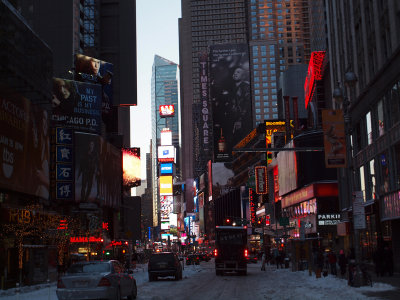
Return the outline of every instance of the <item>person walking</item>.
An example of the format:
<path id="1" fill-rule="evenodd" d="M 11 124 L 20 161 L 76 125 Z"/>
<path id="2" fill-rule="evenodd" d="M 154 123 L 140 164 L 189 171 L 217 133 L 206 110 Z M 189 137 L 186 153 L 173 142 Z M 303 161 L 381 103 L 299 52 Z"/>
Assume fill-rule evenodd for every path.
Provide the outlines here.
<path id="1" fill-rule="evenodd" d="M 266 252 L 264 251 L 262 255 L 262 262 L 261 271 L 265 271 L 266 270 L 265 266 L 266 260 Z"/>
<path id="2" fill-rule="evenodd" d="M 337 270 L 336 266 L 337 260 L 336 254 L 332 251 L 330 251 L 328 255 L 328 259 L 330 267 L 331 274 L 336 276 L 337 274 Z"/>
<path id="3" fill-rule="evenodd" d="M 344 253 L 344 250 L 340 250 L 339 255 L 338 262 L 340 270 L 341 277 L 343 278 L 345 276 L 346 270 L 347 261 L 346 257 Z"/>

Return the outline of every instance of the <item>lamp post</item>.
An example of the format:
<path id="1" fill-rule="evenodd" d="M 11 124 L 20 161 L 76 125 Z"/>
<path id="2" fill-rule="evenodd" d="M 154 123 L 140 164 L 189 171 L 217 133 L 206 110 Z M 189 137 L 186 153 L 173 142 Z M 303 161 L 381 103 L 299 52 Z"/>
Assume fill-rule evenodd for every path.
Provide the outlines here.
<path id="1" fill-rule="evenodd" d="M 333 97 L 338 104 L 341 105 L 344 115 L 347 156 L 347 169 L 346 167 L 345 172 L 346 192 L 349 206 L 353 204 L 354 196 L 354 168 L 353 163 L 352 134 L 352 128 L 350 110 L 351 101 L 347 95 L 346 88 L 354 88 L 357 81 L 357 77 L 354 72 L 348 71 L 344 76 L 345 87 L 340 86 L 335 88 L 333 91 Z M 353 286 L 358 287 L 362 285 L 362 273 L 360 269 L 361 257 L 359 235 L 359 231 L 354 223 L 354 210 L 353 213 L 353 225 L 354 235 L 353 242 L 354 246 L 355 270 L 353 274 Z"/>

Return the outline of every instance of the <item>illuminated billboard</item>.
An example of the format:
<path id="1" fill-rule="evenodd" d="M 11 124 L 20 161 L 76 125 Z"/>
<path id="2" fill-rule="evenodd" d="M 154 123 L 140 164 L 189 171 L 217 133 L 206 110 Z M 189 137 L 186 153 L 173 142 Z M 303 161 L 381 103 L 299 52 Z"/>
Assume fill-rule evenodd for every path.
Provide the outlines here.
<path id="1" fill-rule="evenodd" d="M 164 163 L 160 164 L 160 174 L 163 175 L 169 175 L 173 174 L 173 164 L 171 163 Z"/>
<path id="2" fill-rule="evenodd" d="M 175 160 L 175 147 L 173 146 L 158 146 L 158 161 L 161 162 L 174 162 Z"/>
<path id="3" fill-rule="evenodd" d="M 126 188 L 130 188 L 142 185 L 141 184 L 141 167 L 140 152 L 140 148 L 122 148 L 123 166 L 123 186 Z"/>
<path id="4" fill-rule="evenodd" d="M 315 81 L 318 80 L 322 80 L 323 63 L 325 55 L 325 51 L 315 51 L 311 53 L 311 56 L 308 68 L 308 72 L 305 81 L 304 89 L 305 95 L 305 108 L 307 108 L 308 104 L 312 99 L 314 93 L 315 87 Z"/>
<path id="5" fill-rule="evenodd" d="M 214 151 L 214 162 L 225 162 L 230 160 L 232 155 L 232 148 L 253 130 L 250 80 L 248 46 L 247 44 L 221 44 L 210 46 L 209 62 L 210 68 L 210 99 L 212 99 L 213 125 Z"/>
<path id="6" fill-rule="evenodd" d="M 160 134 L 161 138 L 161 145 L 163 146 L 167 146 L 172 145 L 172 131 L 167 128 L 164 128 L 161 132 Z"/>
<path id="7" fill-rule="evenodd" d="M 160 195 L 163 196 L 173 195 L 173 191 L 172 176 L 161 176 L 159 177 L 160 185 Z"/>
<path id="8" fill-rule="evenodd" d="M 170 215 L 172 214 L 173 204 L 173 196 L 161 196 L 160 199 L 160 213 L 161 223 L 164 224 L 165 227 L 163 228 L 163 224 L 161 229 L 165 229 L 169 229 L 170 221 Z"/>
<path id="9" fill-rule="evenodd" d="M 159 108 L 159 113 L 160 117 L 164 118 L 167 117 L 172 117 L 176 114 L 175 113 L 174 105 L 172 104 L 168 105 L 160 105 Z"/>

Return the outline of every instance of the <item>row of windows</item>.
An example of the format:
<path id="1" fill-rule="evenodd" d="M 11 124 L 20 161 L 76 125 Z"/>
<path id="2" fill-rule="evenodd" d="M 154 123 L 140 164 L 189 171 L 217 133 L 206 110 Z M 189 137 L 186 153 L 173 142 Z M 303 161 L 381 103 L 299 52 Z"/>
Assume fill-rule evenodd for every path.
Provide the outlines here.
<path id="1" fill-rule="evenodd" d="M 259 121 L 264 119 L 265 120 L 272 119 L 270 118 L 275 119 L 276 119 L 278 118 L 278 114 L 274 114 L 270 115 L 256 115 L 256 120 Z"/>
<path id="2" fill-rule="evenodd" d="M 269 113 L 270 111 L 270 108 L 264 108 L 263 111 L 265 114 L 266 112 Z M 278 112 L 278 108 L 274 107 L 271 111 L 274 112 Z M 261 113 L 261 109 L 256 108 L 258 109 L 254 110 L 257 112 L 255 113 Z"/>

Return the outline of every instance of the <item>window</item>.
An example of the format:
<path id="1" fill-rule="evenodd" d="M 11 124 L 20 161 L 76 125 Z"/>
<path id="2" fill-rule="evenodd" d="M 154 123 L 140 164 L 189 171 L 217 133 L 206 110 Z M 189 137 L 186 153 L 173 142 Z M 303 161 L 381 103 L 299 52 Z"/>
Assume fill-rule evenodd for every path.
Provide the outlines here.
<path id="1" fill-rule="evenodd" d="M 384 126 L 384 119 L 383 104 L 383 100 L 381 99 L 378 103 L 377 107 L 378 119 L 378 135 L 381 136 L 385 133 Z"/>
<path id="2" fill-rule="evenodd" d="M 260 107 L 260 102 L 256 102 L 255 105 L 256 107 Z"/>
<path id="3" fill-rule="evenodd" d="M 370 145 L 373 141 L 372 133 L 371 116 L 371 112 L 368 112 L 366 116 L 366 121 L 367 133 L 367 137 L 368 145 Z"/>
<path id="4" fill-rule="evenodd" d="M 365 192 L 365 179 L 364 166 L 361 166 L 359 170 L 360 182 L 360 188 L 363 194 L 363 198 L 365 202 L 366 197 Z"/>
<path id="5" fill-rule="evenodd" d="M 370 173 L 369 180 L 370 178 L 369 183 L 370 187 L 369 189 L 368 196 L 367 194 L 368 199 L 375 199 L 376 187 L 375 168 L 374 159 L 369 162 L 369 175 Z"/>
<path id="6" fill-rule="evenodd" d="M 255 113 L 260 113 L 261 112 L 261 108 L 260 110 L 259 108 L 255 110 L 257 112 Z"/>
<path id="7" fill-rule="evenodd" d="M 260 96 L 255 96 L 255 100 L 258 101 L 260 100 Z"/>
<path id="8" fill-rule="evenodd" d="M 264 108 L 264 113 L 269 113 L 269 108 Z"/>

